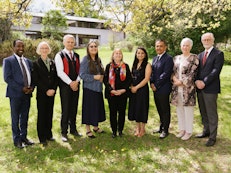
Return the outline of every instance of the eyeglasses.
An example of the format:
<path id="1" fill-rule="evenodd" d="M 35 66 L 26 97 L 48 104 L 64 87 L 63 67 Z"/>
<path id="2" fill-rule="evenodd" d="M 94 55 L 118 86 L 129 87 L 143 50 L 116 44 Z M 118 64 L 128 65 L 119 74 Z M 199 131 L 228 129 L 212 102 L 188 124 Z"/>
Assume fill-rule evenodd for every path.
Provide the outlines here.
<path id="1" fill-rule="evenodd" d="M 88 46 L 91 48 L 97 48 L 99 46 Z"/>
<path id="2" fill-rule="evenodd" d="M 211 39 L 202 39 L 202 41 L 208 41 L 206 42 L 213 40 Z"/>

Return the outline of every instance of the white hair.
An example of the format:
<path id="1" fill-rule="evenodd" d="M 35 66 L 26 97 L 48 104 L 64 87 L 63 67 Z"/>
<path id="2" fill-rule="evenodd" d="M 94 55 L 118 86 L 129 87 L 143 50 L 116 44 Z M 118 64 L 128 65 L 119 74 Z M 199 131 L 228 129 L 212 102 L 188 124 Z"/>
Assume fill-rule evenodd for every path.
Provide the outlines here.
<path id="1" fill-rule="evenodd" d="M 181 41 L 180 46 L 182 46 L 185 42 L 189 42 L 190 44 L 191 49 L 193 45 L 193 43 L 192 39 L 185 37 L 187 38 L 183 38 Z"/>
<path id="2" fill-rule="evenodd" d="M 206 35 L 210 37 L 213 41 L 214 43 L 215 39 L 214 34 L 210 32 L 208 32 L 203 34 L 202 33 L 201 40 L 202 40 L 205 35 L 206 37 Z"/>
<path id="3" fill-rule="evenodd" d="M 68 38 L 73 38 L 74 42 L 75 41 L 75 37 L 73 35 L 69 34 L 68 34 L 63 37 L 63 41 L 64 41 Z"/>
<path id="4" fill-rule="evenodd" d="M 48 54 L 52 53 L 51 52 L 51 47 L 49 45 L 46 41 L 43 41 L 39 43 L 37 47 L 36 52 L 38 55 L 41 55 L 41 47 L 42 45 L 46 45 L 47 46 L 49 50 Z"/>

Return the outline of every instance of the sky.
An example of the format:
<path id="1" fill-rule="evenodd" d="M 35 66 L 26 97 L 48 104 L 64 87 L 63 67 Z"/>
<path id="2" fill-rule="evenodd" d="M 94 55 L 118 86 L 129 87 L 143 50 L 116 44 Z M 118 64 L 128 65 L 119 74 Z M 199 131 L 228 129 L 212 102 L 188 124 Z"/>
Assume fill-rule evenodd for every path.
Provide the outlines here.
<path id="1" fill-rule="evenodd" d="M 51 9 L 55 9 L 55 4 L 54 6 L 51 2 L 51 0 L 32 0 L 31 5 L 30 3 L 30 7 L 31 11 L 36 12 L 46 12 L 50 10 Z"/>

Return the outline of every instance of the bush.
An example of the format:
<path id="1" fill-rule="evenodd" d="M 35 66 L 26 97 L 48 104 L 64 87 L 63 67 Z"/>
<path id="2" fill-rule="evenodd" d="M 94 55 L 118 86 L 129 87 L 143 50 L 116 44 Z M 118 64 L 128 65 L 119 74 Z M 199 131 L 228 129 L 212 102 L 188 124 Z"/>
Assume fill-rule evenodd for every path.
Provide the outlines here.
<path id="1" fill-rule="evenodd" d="M 36 58 L 40 56 L 36 53 L 37 45 L 42 41 L 47 41 L 51 47 L 52 50 L 50 55 L 48 56 L 52 59 L 55 57 L 56 53 L 60 51 L 62 48 L 62 43 L 58 41 L 49 39 L 38 39 L 36 40 L 23 40 L 25 45 L 24 52 L 24 56 L 32 60 L 38 59 Z M 13 41 L 8 41 L 10 40 L 3 42 L 4 43 L 0 45 L 0 65 L 2 65 L 3 58 L 7 57 L 13 54 L 13 44 L 12 46 Z"/>
<path id="2" fill-rule="evenodd" d="M 132 52 L 134 45 L 129 41 L 123 41 L 115 43 L 114 44 L 114 48 L 119 48 L 126 51 Z"/>
<path id="3" fill-rule="evenodd" d="M 224 57 L 225 59 L 224 64 L 227 65 L 231 65 L 231 52 L 227 51 L 224 51 Z"/>

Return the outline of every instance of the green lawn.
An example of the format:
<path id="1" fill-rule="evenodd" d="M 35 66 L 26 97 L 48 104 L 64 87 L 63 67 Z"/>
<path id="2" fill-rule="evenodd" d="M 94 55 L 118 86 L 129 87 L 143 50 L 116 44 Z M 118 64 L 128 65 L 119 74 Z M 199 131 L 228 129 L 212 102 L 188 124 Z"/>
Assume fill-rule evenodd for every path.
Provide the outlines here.
<path id="1" fill-rule="evenodd" d="M 188 141 L 183 141 L 175 137 L 177 130 L 177 121 L 174 107 L 172 107 L 172 118 L 170 130 L 170 134 L 165 140 L 160 140 L 157 135 L 151 132 L 159 126 L 159 119 L 155 107 L 152 93 L 150 93 L 150 108 L 149 119 L 146 127 L 147 135 L 141 138 L 134 137 L 133 132 L 134 124 L 126 119 L 124 133 L 126 134 L 121 138 L 111 138 L 111 134 L 108 114 L 107 101 L 105 101 L 107 120 L 99 125 L 106 131 L 106 134 L 97 135 L 97 139 L 88 139 L 85 134 L 85 126 L 81 124 L 81 105 L 82 101 L 80 96 L 77 119 L 77 128 L 83 134 L 83 138 L 75 138 L 70 136 L 70 143 L 63 143 L 60 138 L 60 104 L 59 95 L 56 96 L 54 111 L 53 128 L 53 132 L 57 142 L 50 142 L 46 148 L 42 147 L 38 142 L 36 127 L 37 112 L 36 107 L 35 92 L 31 105 L 28 132 L 28 137 L 37 143 L 33 146 L 24 148 L 23 150 L 17 149 L 13 146 L 11 133 L 9 99 L 5 97 L 5 91 L 6 85 L 3 80 L 2 76 L 2 68 L 0 68 L 0 130 L 1 137 L 0 152 L 0 172 L 24 172 L 28 173 L 35 172 L 49 173 L 54 172 L 64 172 L 68 173 L 81 172 L 109 172 L 107 173 L 148 172 L 194 172 L 206 173 L 209 172 L 231 172 L 231 114 L 230 116 L 231 108 L 231 66 L 224 66 L 221 75 L 222 94 L 219 95 L 218 103 L 219 119 L 219 125 L 217 142 L 215 146 L 209 148 L 205 146 L 206 139 L 198 139 L 193 137 Z M 200 116 L 197 105 L 195 109 L 194 130 L 194 134 L 201 132 L 202 129 Z M 104 49 L 99 54 L 102 59 L 104 66 L 110 61 L 111 51 Z M 130 53 L 124 52 L 124 61 L 131 65 L 134 58 L 134 52 Z M 85 54 L 85 50 L 77 50 L 82 58 Z"/>

